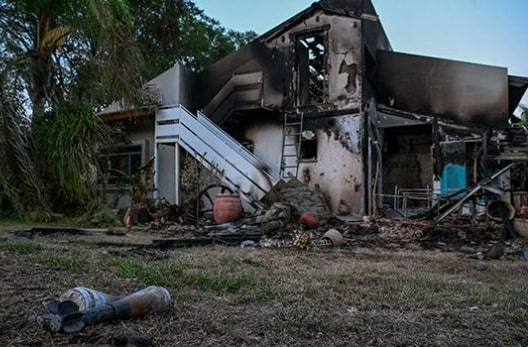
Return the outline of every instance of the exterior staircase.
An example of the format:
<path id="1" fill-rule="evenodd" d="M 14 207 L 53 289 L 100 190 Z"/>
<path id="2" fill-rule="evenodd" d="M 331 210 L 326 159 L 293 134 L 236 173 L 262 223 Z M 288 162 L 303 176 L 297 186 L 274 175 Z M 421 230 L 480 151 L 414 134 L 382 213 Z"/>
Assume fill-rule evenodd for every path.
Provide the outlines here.
<path id="1" fill-rule="evenodd" d="M 238 73 L 234 73 L 216 94 L 214 97 L 204 109 L 205 113 L 218 124 L 222 124 L 234 112 L 238 110 L 258 109 L 262 107 L 263 89 L 263 71 L 253 71 L 255 72 Z"/>
<path id="2" fill-rule="evenodd" d="M 197 160 L 217 176 L 223 184 L 240 193 L 242 199 L 254 206 L 266 194 L 280 179 L 279 174 L 271 171 L 269 167 L 200 112 L 195 116 L 181 105 L 163 108 L 156 113 L 155 126 L 155 148 L 157 148 L 159 144 L 176 144 L 182 147 Z M 155 162 L 155 168 L 158 169 L 158 163 Z M 155 150 L 155 161 L 158 157 Z"/>

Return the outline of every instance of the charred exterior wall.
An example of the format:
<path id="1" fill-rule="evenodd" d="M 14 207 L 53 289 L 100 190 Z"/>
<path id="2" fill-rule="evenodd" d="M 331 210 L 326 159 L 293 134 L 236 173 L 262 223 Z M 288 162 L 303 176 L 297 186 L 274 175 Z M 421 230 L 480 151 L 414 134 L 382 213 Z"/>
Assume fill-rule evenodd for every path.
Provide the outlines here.
<path id="1" fill-rule="evenodd" d="M 367 124 L 363 108 L 366 98 L 363 93 L 370 97 L 374 95 L 373 84 L 377 49 L 392 49 L 370 1 L 366 0 L 322 0 L 263 35 L 254 42 L 211 66 L 200 74 L 201 104 L 204 108 L 222 89 L 234 74 L 262 71 L 263 83 L 262 108 L 270 111 L 265 122 L 253 112 L 244 111 L 235 113 L 237 118 L 231 117 L 231 121 L 244 129 L 245 139 L 251 142 L 254 153 L 272 168 L 280 168 L 283 151 L 282 142 L 286 139 L 281 121 L 286 117 L 303 115 L 303 130 L 313 134 L 309 140 L 299 140 L 301 156 L 296 177 L 314 187 L 319 186 L 334 211 L 341 200 L 345 200 L 352 208 L 354 214 L 366 213 L 366 183 Z M 222 124 L 219 118 L 212 119 Z"/>
<path id="2" fill-rule="evenodd" d="M 363 163 L 361 151 L 361 126 L 362 118 L 360 114 L 318 119 L 312 125 L 317 141 L 317 160 L 300 161 L 298 178 L 312 187 L 319 186 L 332 210 L 336 210 L 341 199 L 349 204 L 353 213 L 362 214 L 363 185 L 362 181 Z"/>
<path id="3" fill-rule="evenodd" d="M 300 108 L 304 111 L 312 113 L 340 110 L 354 110 L 359 111 L 361 107 L 361 82 L 360 73 L 362 64 L 361 59 L 361 19 L 326 13 L 322 10 L 318 10 L 287 30 L 275 36 L 265 39 L 265 44 L 274 51 L 280 52 L 285 58 L 284 73 L 286 93 L 285 105 L 286 109 Z M 299 51 L 295 49 L 297 40 L 300 36 L 317 32 L 324 32 L 326 37 L 326 55 L 325 98 L 323 102 L 316 104 L 298 104 L 298 71 L 296 71 L 296 55 L 299 55 Z"/>
<path id="4" fill-rule="evenodd" d="M 377 50 L 392 51 L 392 47 L 378 18 L 372 18 L 370 17 L 363 20 L 363 30 L 362 39 L 363 45 L 363 71 L 362 75 L 363 79 L 363 89 L 362 96 L 365 103 L 372 98 L 378 99 L 378 95 L 376 89 L 376 68 L 378 63 Z"/>
<path id="5" fill-rule="evenodd" d="M 315 157 L 300 160 L 297 178 L 313 187 L 319 186 L 334 212 L 341 199 L 345 200 L 352 208 L 353 213 L 362 214 L 363 183 L 363 169 L 361 149 L 363 123 L 361 110 L 362 104 L 362 19 L 318 10 L 287 30 L 265 42 L 270 49 L 281 52 L 287 59 L 284 66 L 285 86 L 285 110 L 305 113 L 303 129 L 315 133 L 315 141 L 313 145 L 316 149 Z M 300 103 L 299 92 L 299 71 L 296 62 L 298 58 L 298 40 L 312 34 L 325 33 L 325 56 L 324 99 L 317 103 Z"/>
<path id="6" fill-rule="evenodd" d="M 286 63 L 283 55 L 279 52 L 269 48 L 260 41 L 256 40 L 212 65 L 200 73 L 198 77 L 199 83 L 199 93 L 198 109 L 222 109 L 222 105 L 228 105 L 232 108 L 238 105 L 239 108 L 264 108 L 274 110 L 282 109 L 284 97 L 284 67 Z M 207 114 L 214 122 L 221 123 L 230 114 Z M 243 91 L 257 90 L 257 94 Z M 250 77 L 256 75 L 261 76 L 256 80 Z M 238 76 L 241 80 L 234 80 L 233 76 Z"/>
<path id="7" fill-rule="evenodd" d="M 378 51 L 378 85 L 380 93 L 383 97 L 381 101 L 386 104 L 392 104 L 397 108 L 412 112 L 429 115 L 434 115 L 468 124 L 480 125 L 486 127 L 504 128 L 507 124 L 508 118 L 508 77 L 506 68 L 443 59 L 391 52 Z"/>

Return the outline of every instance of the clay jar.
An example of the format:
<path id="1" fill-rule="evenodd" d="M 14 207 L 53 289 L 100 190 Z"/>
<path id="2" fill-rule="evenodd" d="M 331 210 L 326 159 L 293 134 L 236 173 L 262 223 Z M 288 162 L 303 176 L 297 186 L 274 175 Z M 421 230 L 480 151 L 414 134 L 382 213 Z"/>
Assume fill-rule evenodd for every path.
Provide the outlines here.
<path id="1" fill-rule="evenodd" d="M 316 217 L 312 214 L 308 212 L 304 212 L 300 214 L 299 219 L 299 224 L 300 224 L 306 229 L 313 229 L 317 227 L 318 225 L 318 221 Z"/>
<path id="2" fill-rule="evenodd" d="M 241 202 L 240 198 L 238 194 L 218 194 L 215 198 L 213 210 L 213 216 L 216 223 L 220 224 L 234 221 L 241 217 L 242 213 L 242 209 Z"/>

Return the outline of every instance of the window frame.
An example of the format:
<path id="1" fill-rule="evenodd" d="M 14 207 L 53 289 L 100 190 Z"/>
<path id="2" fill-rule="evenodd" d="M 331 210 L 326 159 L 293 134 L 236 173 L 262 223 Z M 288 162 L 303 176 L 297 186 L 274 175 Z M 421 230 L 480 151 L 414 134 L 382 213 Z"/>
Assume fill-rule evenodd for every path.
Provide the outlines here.
<path id="1" fill-rule="evenodd" d="M 127 156 L 127 172 L 122 171 L 129 177 L 135 170 L 146 163 L 146 147 L 147 149 L 146 141 L 136 141 L 126 144 L 120 144 L 104 149 L 99 157 L 100 167 L 102 174 L 102 178 L 106 186 L 111 188 L 116 187 L 129 187 L 131 182 L 127 179 L 123 179 L 118 175 L 112 175 L 112 171 L 117 171 L 116 167 L 112 167 L 112 158 Z M 132 156 L 139 156 L 139 162 L 135 165 Z M 136 168 L 132 167 L 133 164 Z"/>
<path id="2" fill-rule="evenodd" d="M 293 48 L 295 79 L 294 77 L 295 99 L 295 106 L 306 106 L 323 104 L 328 102 L 329 93 L 328 82 L 329 77 L 328 60 L 328 29 L 327 26 L 294 33 L 293 36 Z M 322 66 L 322 70 L 315 70 L 316 74 L 310 73 L 311 62 L 317 59 L 309 59 L 313 49 L 307 46 L 302 42 L 313 37 L 319 37 L 323 47 L 321 55 L 322 61 L 318 61 Z M 317 76 L 322 74 L 322 80 L 317 81 L 321 95 L 314 95 L 309 86 L 311 80 L 317 80 Z M 301 56 L 301 45 L 306 50 L 307 54 Z"/>

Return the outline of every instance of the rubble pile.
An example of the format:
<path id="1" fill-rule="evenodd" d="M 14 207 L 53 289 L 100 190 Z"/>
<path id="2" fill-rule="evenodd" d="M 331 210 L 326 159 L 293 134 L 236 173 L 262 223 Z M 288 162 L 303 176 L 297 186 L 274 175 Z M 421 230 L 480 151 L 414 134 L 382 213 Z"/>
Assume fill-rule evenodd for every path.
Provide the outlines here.
<path id="1" fill-rule="evenodd" d="M 306 211 L 310 213 L 319 220 L 326 220 L 334 217 L 331 212 L 321 191 L 318 189 L 313 190 L 307 185 L 292 177 L 286 184 L 283 180 L 276 185 L 272 189 L 262 200 L 270 205 L 278 201 L 286 203 L 292 206 L 292 213 L 299 215 Z"/>
<path id="2" fill-rule="evenodd" d="M 317 187 L 313 189 L 293 177 L 288 182 L 280 181 L 260 201 L 262 208 L 253 213 L 242 213 L 229 222 L 219 223 L 217 219 L 209 215 L 192 219 L 192 223 L 182 212 L 184 208 L 171 205 L 166 201 L 158 204 L 157 209 L 148 211 L 149 221 L 141 223 L 135 218 L 133 225 L 125 224 L 127 232 L 150 232 L 153 247 L 162 248 L 186 247 L 208 245 L 216 243 L 241 247 L 292 248 L 307 250 L 318 248 L 344 247 L 385 248 L 398 250 L 405 249 L 412 250 L 421 249 L 459 252 L 469 257 L 484 259 L 496 259 L 528 255 L 528 239 L 511 232 L 522 230 L 528 212 L 528 207 L 523 205 L 515 210 L 515 219 L 507 205 L 495 200 L 491 205 L 499 207 L 498 212 L 489 207 L 487 216 L 460 216 L 453 207 L 460 202 L 450 201 L 433 206 L 430 210 L 413 217 L 385 217 L 338 215 L 332 213 L 323 194 Z M 382 216 L 396 215 L 389 211 L 379 210 Z M 486 184 L 480 183 L 475 187 L 480 188 Z M 502 216 L 501 210 L 509 212 Z M 129 224 L 131 219 L 124 218 Z"/>

